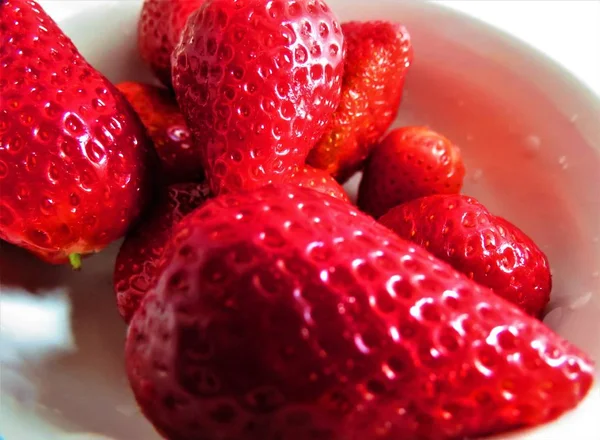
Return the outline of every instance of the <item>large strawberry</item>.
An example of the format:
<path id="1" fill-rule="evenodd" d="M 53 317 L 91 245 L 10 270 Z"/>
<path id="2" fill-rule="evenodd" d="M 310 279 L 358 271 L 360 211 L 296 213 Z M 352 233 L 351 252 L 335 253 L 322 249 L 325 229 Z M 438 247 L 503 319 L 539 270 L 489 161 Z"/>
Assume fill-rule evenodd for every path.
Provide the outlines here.
<path id="1" fill-rule="evenodd" d="M 121 247 L 115 263 L 114 283 L 118 309 L 124 320 L 128 323 L 149 289 L 154 285 L 155 279 L 159 272 L 160 260 L 165 246 L 171 237 L 171 232 L 174 226 L 186 215 L 202 204 L 207 198 L 209 191 L 206 184 L 188 183 L 181 183 L 168 187 L 146 220 L 128 235 Z M 290 180 L 290 184 L 307 187 L 330 195 L 348 203 L 348 197 L 344 190 L 330 175 L 323 171 L 305 167 Z"/>
<path id="2" fill-rule="evenodd" d="M 347 47 L 341 102 L 330 123 L 326 133 L 310 153 L 307 160 L 310 165 L 327 171 L 343 182 L 362 166 L 370 151 L 395 119 L 401 100 L 405 76 L 412 61 L 413 53 L 410 37 L 406 29 L 398 24 L 386 22 L 350 22 L 341 24 Z"/>
<path id="3" fill-rule="evenodd" d="M 192 139 L 190 132 L 173 96 L 167 89 L 137 82 L 125 82 L 117 85 L 139 115 L 153 142 L 161 163 L 163 172 L 168 183 L 185 182 L 198 182 L 202 180 L 203 174 L 202 165 L 199 151 Z"/>
<path id="4" fill-rule="evenodd" d="M 458 194 L 462 187 L 465 171 L 460 150 L 445 137 L 426 127 L 414 126 L 416 127 L 406 127 L 392 131 L 372 152 L 366 165 L 359 189 L 358 206 L 364 211 L 376 217 L 380 217 L 390 209 L 402 203 L 425 196 L 437 194 Z"/>
<path id="5" fill-rule="evenodd" d="M 128 234 L 120 249 L 115 263 L 114 284 L 119 312 L 126 322 L 130 321 L 146 293 L 154 284 L 163 250 L 170 238 L 174 226 L 185 216 L 206 201 L 208 194 L 208 188 L 206 184 L 200 183 L 179 183 L 165 189 L 153 210 L 148 214 L 148 218 L 135 229 Z"/>
<path id="6" fill-rule="evenodd" d="M 271 182 L 282 182 L 303 166 L 307 153 L 324 132 L 325 126 L 339 102 L 344 52 L 344 41 L 341 30 L 334 15 L 322 0 L 207 0 L 203 7 L 191 15 L 172 57 L 174 88 L 182 111 L 201 149 L 208 179 L 215 194 L 234 190 L 256 188 Z"/>
<path id="7" fill-rule="evenodd" d="M 267 186 L 254 192 L 229 195 L 209 201 L 180 222 L 165 253 L 165 264 L 158 283 L 134 315 L 127 338 L 126 364 L 133 391 L 144 413 L 168 439 L 304 440 L 439 439 L 472 437 L 550 421 L 576 405 L 589 391 L 594 376 L 589 358 L 534 319 L 422 249 L 403 240 L 348 204 L 306 188 Z"/>
<path id="8" fill-rule="evenodd" d="M 60 263 L 70 257 L 75 267 L 79 265 L 79 254 L 96 252 L 123 235 L 140 214 L 151 189 L 153 150 L 138 117 L 122 95 L 106 78 L 89 65 L 52 19 L 35 2 L 26 0 L 5 0 L 0 3 L 0 148 L 0 238 L 23 247 L 52 263 Z"/>
<path id="9" fill-rule="evenodd" d="M 182 31 L 190 14 L 201 6 L 204 0 L 145 0 L 143 5 L 138 27 L 138 45 L 141 57 L 150 67 L 159 80 L 167 86 L 171 88 L 171 55 L 180 37 Z"/>
<path id="10" fill-rule="evenodd" d="M 550 269 L 547 257 L 527 235 L 508 221 L 492 214 L 474 198 L 461 195 L 438 195 L 421 198 L 394 208 L 381 218 L 380 222 L 404 238 L 422 246 L 439 258 L 446 261 L 472 279 L 491 288 L 499 295 L 512 302 L 530 314 L 539 317 L 548 303 L 552 286 Z"/>

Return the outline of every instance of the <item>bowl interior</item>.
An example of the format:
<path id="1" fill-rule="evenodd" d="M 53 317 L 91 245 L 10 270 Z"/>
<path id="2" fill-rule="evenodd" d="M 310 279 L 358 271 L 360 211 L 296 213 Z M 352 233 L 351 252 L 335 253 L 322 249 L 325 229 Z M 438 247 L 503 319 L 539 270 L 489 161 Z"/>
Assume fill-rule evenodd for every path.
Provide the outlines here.
<path id="1" fill-rule="evenodd" d="M 482 200 L 492 211 L 513 221 L 532 236 L 548 255 L 553 268 L 554 282 L 553 298 L 545 322 L 600 361 L 600 205 L 597 192 L 600 187 L 600 101 L 566 73 L 527 46 L 479 22 L 433 4 L 379 0 L 329 0 L 341 19 L 391 19 L 403 22 L 412 34 L 416 57 L 406 85 L 405 95 L 397 125 L 424 124 L 442 132 L 462 148 L 468 170 L 464 192 Z M 1 323 L 2 408 L 0 425 L 6 438 L 152 440 L 159 438 L 137 410 L 123 371 L 122 351 L 125 328 L 116 311 L 112 289 L 113 262 L 118 248 L 117 243 L 107 251 L 86 261 L 84 271 L 75 274 L 67 267 L 49 267 L 24 252 L 7 245 L 0 247 L 1 290 Z M 153 81 L 136 51 L 136 25 L 140 3 L 109 1 L 94 5 L 80 4 L 81 10 L 60 24 L 88 60 L 114 82 L 125 80 Z M 589 438 L 591 432 L 600 432 L 598 388 L 582 406 L 553 424 L 517 435 L 520 439 Z M 348 185 L 351 192 L 355 191 L 356 178 Z"/>

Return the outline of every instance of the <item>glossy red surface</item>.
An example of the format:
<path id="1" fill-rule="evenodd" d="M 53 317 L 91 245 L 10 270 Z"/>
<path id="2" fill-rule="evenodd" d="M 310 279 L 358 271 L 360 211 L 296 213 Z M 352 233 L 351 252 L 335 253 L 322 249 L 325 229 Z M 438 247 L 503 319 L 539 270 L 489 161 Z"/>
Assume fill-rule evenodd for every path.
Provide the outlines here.
<path id="1" fill-rule="evenodd" d="M 180 43 L 173 53 L 173 83 L 179 105 L 203 153 L 205 169 L 214 194 L 235 190 L 256 188 L 271 182 L 281 182 L 293 174 L 303 165 L 309 150 L 323 134 L 326 125 L 339 102 L 343 69 L 344 39 L 336 17 L 322 0 L 282 0 L 265 2 L 261 0 L 209 0 L 202 9 L 191 14 Z"/>
<path id="2" fill-rule="evenodd" d="M 349 202 L 348 195 L 344 189 L 330 174 L 323 170 L 316 169 L 309 166 L 304 166 L 301 170 L 294 174 L 286 183 L 293 184 L 302 187 L 313 189 L 320 192 L 325 193 L 344 201 Z"/>
<path id="3" fill-rule="evenodd" d="M 350 22 L 342 24 L 342 30 L 346 41 L 347 51 L 340 104 L 329 123 L 325 134 L 311 151 L 307 159 L 308 164 L 327 171 L 343 182 L 363 166 L 365 160 L 373 147 L 385 133 L 396 117 L 402 96 L 405 78 L 413 58 L 413 51 L 409 33 L 404 27 L 396 23 L 376 21 L 372 22 Z"/>
<path id="4" fill-rule="evenodd" d="M 461 191 L 465 174 L 465 169 L 459 148 L 442 135 L 426 127 L 413 126 L 397 129 L 389 133 L 373 150 L 366 165 L 359 189 L 358 206 L 364 211 L 378 218 L 397 205 L 422 197 L 437 194 L 455 194 Z"/>
<path id="5" fill-rule="evenodd" d="M 115 262 L 114 283 L 119 312 L 125 321 L 129 322 L 149 289 L 155 284 L 155 279 L 159 271 L 160 261 L 164 248 L 170 239 L 173 228 L 183 217 L 191 212 L 207 200 L 208 194 L 208 186 L 203 183 L 179 183 L 165 188 L 159 200 L 147 217 L 135 230 L 128 234 L 120 249 Z"/>
<path id="6" fill-rule="evenodd" d="M 64 263 L 70 253 L 84 254 L 98 251 L 122 236 L 139 216 L 151 192 L 154 153 L 140 121 L 123 96 L 98 72 L 83 59 L 73 44 L 35 2 L 23 0 L 5 0 L 0 5 L 0 140 L 0 238 L 25 248 L 51 263 Z"/>
<path id="7" fill-rule="evenodd" d="M 164 88 L 137 82 L 124 82 L 116 86 L 123 93 L 140 117 L 153 143 L 160 160 L 163 173 L 167 183 L 188 182 L 200 182 L 204 176 L 200 152 L 192 138 L 185 120 L 178 107 L 172 92 Z"/>
<path id="8" fill-rule="evenodd" d="M 138 26 L 138 46 L 141 57 L 150 67 L 158 79 L 167 87 L 171 87 L 171 55 L 179 40 L 182 31 L 190 14 L 201 6 L 204 0 L 145 0 L 142 9 Z"/>
<path id="9" fill-rule="evenodd" d="M 422 246 L 439 258 L 449 263 L 455 268 L 477 282 L 494 289 L 495 293 L 514 303 L 531 315 L 541 317 L 549 301 L 552 284 L 550 269 L 547 257 L 531 239 L 514 225 L 504 219 L 495 216 L 476 200 L 470 197 L 459 195 L 439 195 L 422 198 L 394 208 L 381 218 L 380 222 L 394 231 L 401 237 Z"/>
<path id="10" fill-rule="evenodd" d="M 136 397 L 145 415 L 167 438 L 180 440 L 213 439 L 359 440 L 370 439 L 436 439 L 469 437 L 547 422 L 577 404 L 589 390 L 593 379 L 590 359 L 538 321 L 415 245 L 403 240 L 347 203 L 305 188 L 268 186 L 253 192 L 214 198 L 179 223 L 165 252 L 165 265 L 156 288 L 147 296 L 131 322 L 126 349 L 127 370 Z"/>

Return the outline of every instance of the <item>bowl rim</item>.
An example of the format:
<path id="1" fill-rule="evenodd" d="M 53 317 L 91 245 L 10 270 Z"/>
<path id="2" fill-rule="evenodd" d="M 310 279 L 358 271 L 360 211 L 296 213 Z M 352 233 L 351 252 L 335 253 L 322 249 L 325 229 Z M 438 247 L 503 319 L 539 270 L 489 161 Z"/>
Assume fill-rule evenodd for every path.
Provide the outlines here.
<path id="1" fill-rule="evenodd" d="M 531 64 L 529 68 L 541 71 L 553 81 L 559 83 L 563 83 L 575 93 L 571 98 L 581 106 L 584 111 L 597 111 L 600 116 L 600 96 L 586 83 L 573 72 L 550 57 L 545 53 L 524 40 L 491 23 L 463 11 L 457 10 L 441 3 L 422 3 L 418 5 L 403 5 L 402 7 L 418 8 L 432 13 L 433 11 L 441 17 L 446 16 L 448 20 L 460 20 L 480 32 L 485 32 L 490 36 L 490 40 L 487 44 L 502 46 L 511 52 L 512 57 L 525 60 Z M 71 11 L 70 15 L 54 19 L 60 24 L 76 19 L 80 14 L 87 13 L 94 8 L 112 6 L 122 2 L 116 0 L 106 0 L 108 1 L 70 2 Z M 505 438 L 517 439 L 524 435 L 536 433 L 543 433 L 552 429 L 553 421 L 549 424 L 518 431 L 519 432 L 502 434 L 494 439 Z M 582 404 L 593 399 L 599 409 L 600 393 L 597 382 L 595 386 Z M 596 149 L 600 159 L 600 128 L 594 136 Z M 44 0 L 39 2 L 45 9 L 48 4 L 68 3 L 49 0 Z M 386 3 L 393 4 L 398 0 L 376 0 L 382 4 Z M 560 418 L 571 415 L 578 411 L 578 407 Z M 348 3 L 357 2 L 362 0 L 349 0 Z M 140 4 L 140 0 L 135 0 Z M 600 122 L 599 118 L 596 123 Z"/>

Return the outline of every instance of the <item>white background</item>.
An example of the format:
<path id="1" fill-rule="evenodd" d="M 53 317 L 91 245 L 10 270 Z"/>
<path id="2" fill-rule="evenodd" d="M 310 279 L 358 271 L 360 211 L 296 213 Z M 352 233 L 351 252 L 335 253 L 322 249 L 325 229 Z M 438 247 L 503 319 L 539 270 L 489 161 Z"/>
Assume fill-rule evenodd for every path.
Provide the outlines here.
<path id="1" fill-rule="evenodd" d="M 456 9 L 485 21 L 527 42 L 568 69 L 600 96 L 600 0 L 565 0 L 559 1 L 527 0 L 440 0 L 436 2 L 451 8 Z M 103 0 L 40 0 L 39 2 L 56 21 L 67 17 L 83 5 L 101 4 Z M 423 1 L 421 0 L 395 0 L 399 1 Z M 136 0 L 119 0 L 123 1 L 138 1 Z"/>
<path id="2" fill-rule="evenodd" d="M 437 2 L 453 8 L 465 12 L 506 31 L 530 44 L 567 68 L 591 88 L 600 96 L 600 0 L 567 1 L 501 0 L 445 0 Z"/>

